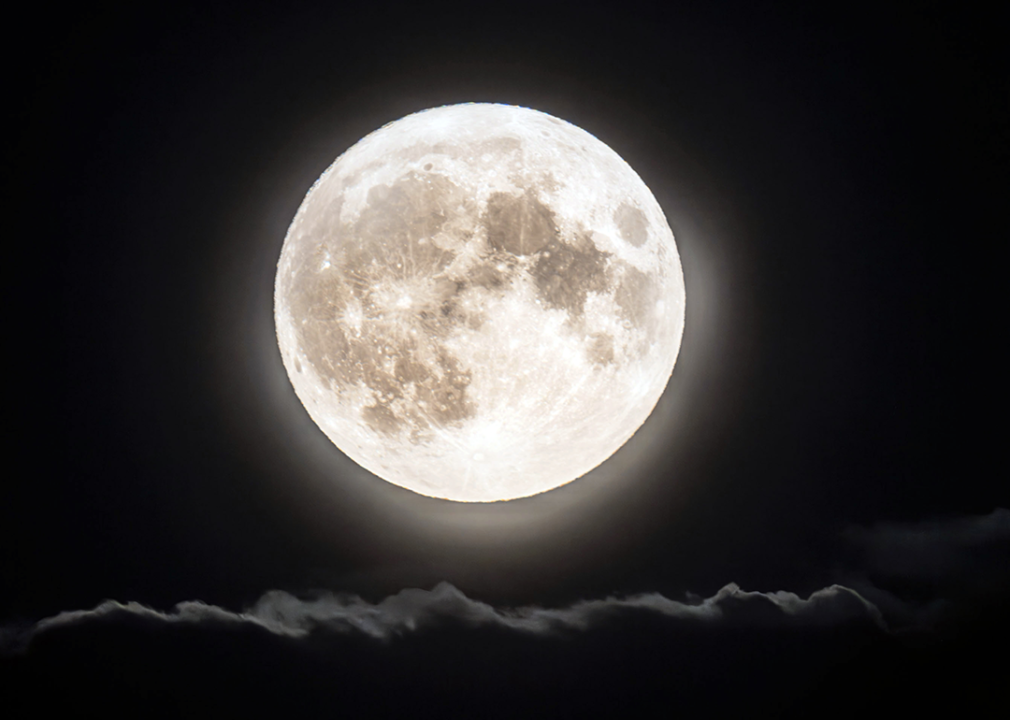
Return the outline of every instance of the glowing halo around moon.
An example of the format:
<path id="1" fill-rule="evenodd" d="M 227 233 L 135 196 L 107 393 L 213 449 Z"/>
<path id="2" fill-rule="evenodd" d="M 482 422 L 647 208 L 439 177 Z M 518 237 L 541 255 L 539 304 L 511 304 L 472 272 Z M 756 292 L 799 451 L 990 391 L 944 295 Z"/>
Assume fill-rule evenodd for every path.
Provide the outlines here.
<path id="1" fill-rule="evenodd" d="M 287 233 L 277 268 L 274 305 L 278 344 L 291 384 L 312 419 L 341 451 L 378 477 L 423 495 L 463 502 L 490 502 L 529 496 L 566 484 L 600 465 L 621 447 L 648 418 L 670 379 L 684 331 L 685 293 L 681 263 L 672 232 L 657 201 L 637 174 L 608 146 L 578 127 L 533 109 L 493 104 L 462 104 L 422 111 L 382 127 L 350 148 L 327 169 L 306 195 Z"/>

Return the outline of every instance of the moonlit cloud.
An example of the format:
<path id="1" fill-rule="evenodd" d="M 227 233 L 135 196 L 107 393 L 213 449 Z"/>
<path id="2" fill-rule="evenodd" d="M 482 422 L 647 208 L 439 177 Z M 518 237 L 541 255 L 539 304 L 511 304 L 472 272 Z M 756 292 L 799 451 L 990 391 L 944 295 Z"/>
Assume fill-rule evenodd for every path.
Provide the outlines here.
<path id="1" fill-rule="evenodd" d="M 868 570 L 876 573 L 909 579 L 933 581 L 959 576 L 977 581 L 1001 578 L 1005 581 L 1010 573 L 1007 568 L 1007 552 L 1010 548 L 1010 509 L 998 508 L 986 515 L 961 517 L 908 523 L 880 523 L 868 528 L 851 528 L 846 533 L 846 538 L 865 551 L 865 562 Z"/>
<path id="2" fill-rule="evenodd" d="M 854 590 L 837 584 L 817 591 L 805 599 L 789 592 L 747 592 L 730 583 L 710 598 L 680 602 L 656 593 L 583 601 L 559 609 L 529 606 L 512 609 L 498 608 L 470 598 L 450 584 L 442 582 L 431 590 L 407 589 L 374 604 L 357 596 L 330 594 L 305 600 L 283 591 L 269 591 L 251 607 L 239 613 L 198 601 L 182 602 L 166 613 L 135 602 L 122 603 L 110 599 L 89 610 L 65 611 L 17 632 L 11 627 L 0 639 L 3 648 L 9 652 L 24 648 L 37 635 L 80 624 L 130 618 L 171 625 L 256 626 L 276 635 L 299 638 L 315 633 L 356 633 L 383 640 L 439 625 L 460 624 L 470 627 L 495 627 L 526 634 L 542 635 L 587 631 L 613 617 L 627 613 L 643 613 L 654 618 L 713 624 L 756 625 L 822 625 L 862 619 L 884 627 L 884 621 L 878 609 Z"/>
<path id="3" fill-rule="evenodd" d="M 879 523 L 867 528 L 854 526 L 844 533 L 845 539 L 862 554 L 857 563 L 858 570 L 845 578 L 845 582 L 878 607 L 894 628 L 926 631 L 959 609 L 964 610 L 993 598 L 1010 597 L 1010 509 L 997 508 L 988 514 L 902 523 Z M 896 586 L 903 587 L 903 598 L 886 588 Z"/>
<path id="4" fill-rule="evenodd" d="M 732 582 L 707 599 L 690 595 L 683 601 L 652 593 L 580 601 L 565 607 L 549 608 L 534 605 L 503 609 L 471 598 L 446 581 L 429 590 L 408 588 L 375 603 L 351 594 L 324 593 L 305 599 L 281 590 L 269 591 L 244 611 L 235 611 L 198 601 L 183 602 L 166 612 L 134 602 L 105 601 L 91 609 L 66 611 L 30 624 L 0 626 L 0 652 L 10 654 L 24 650 L 37 635 L 84 624 L 132 620 L 161 625 L 257 628 L 277 636 L 300 638 L 329 633 L 361 635 L 383 641 L 423 630 L 444 627 L 494 628 L 526 635 L 547 636 L 590 631 L 620 617 L 638 613 L 656 622 L 729 627 L 827 626 L 850 622 L 866 622 L 888 633 L 929 629 L 954 601 L 1010 586 L 1007 552 L 1010 541 L 1010 511 L 999 508 L 988 515 L 908 524 L 883 524 L 846 531 L 846 539 L 864 552 L 864 569 L 852 576 L 846 585 L 833 584 L 803 598 L 794 593 L 745 591 Z M 870 573 L 905 580 L 928 580 L 945 592 L 913 603 L 869 581 Z"/>

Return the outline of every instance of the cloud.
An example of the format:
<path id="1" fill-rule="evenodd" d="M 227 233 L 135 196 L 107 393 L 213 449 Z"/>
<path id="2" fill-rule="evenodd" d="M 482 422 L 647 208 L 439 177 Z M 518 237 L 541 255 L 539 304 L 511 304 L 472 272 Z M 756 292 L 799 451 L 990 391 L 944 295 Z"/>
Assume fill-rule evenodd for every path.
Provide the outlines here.
<path id="1" fill-rule="evenodd" d="M 846 531 L 846 538 L 864 550 L 867 570 L 878 574 L 900 578 L 933 581 L 941 581 L 949 578 L 1006 579 L 1010 574 L 1007 552 L 1010 548 L 1010 510 L 998 508 L 989 514 L 909 523 L 880 523 L 868 528 L 855 527 Z"/>
<path id="2" fill-rule="evenodd" d="M 978 607 L 1007 599 L 1010 594 L 1010 510 L 997 508 L 988 514 L 904 523 L 878 523 L 868 528 L 852 527 L 845 531 L 844 537 L 860 553 L 855 570 L 844 577 L 844 581 L 877 606 L 893 628 L 900 630 L 928 630 L 956 614 L 972 613 Z"/>
<path id="3" fill-rule="evenodd" d="M 847 530 L 844 537 L 863 553 L 859 569 L 845 578 L 845 584 L 833 584 L 803 598 L 791 592 L 746 592 L 732 582 L 707 599 L 689 595 L 683 602 L 655 593 L 580 601 L 560 609 L 535 606 L 501 609 L 469 597 L 449 583 L 443 582 L 431 589 L 405 589 L 374 604 L 356 595 L 327 593 L 304 599 L 280 590 L 269 591 L 248 609 L 235 611 L 198 601 L 183 602 L 166 612 L 134 602 L 104 601 L 93 609 L 66 611 L 30 624 L 0 626 L 0 653 L 11 654 L 26 649 L 35 636 L 73 626 L 130 619 L 164 625 L 255 627 L 278 636 L 301 638 L 323 633 L 354 634 L 384 641 L 425 629 L 452 626 L 495 628 L 520 634 L 544 636 L 589 631 L 616 618 L 638 613 L 659 622 L 731 627 L 828 626 L 861 621 L 887 632 L 931 629 L 954 603 L 1010 590 L 1010 511 L 998 508 L 988 515 L 914 523 L 887 523 Z M 928 593 L 911 598 L 907 590 L 918 582 L 928 585 Z"/>
<path id="4" fill-rule="evenodd" d="M 820 625 L 863 620 L 885 627 L 879 610 L 854 590 L 837 584 L 817 591 L 805 599 L 789 592 L 749 592 L 729 583 L 710 598 L 680 602 L 655 593 L 582 601 L 560 609 L 531 606 L 501 609 L 470 598 L 449 583 L 442 582 L 431 590 L 407 589 L 373 604 L 355 595 L 326 594 L 307 600 L 276 589 L 263 595 L 254 605 L 240 613 L 198 601 L 182 602 L 166 613 L 135 602 L 104 601 L 93 609 L 61 612 L 22 629 L 8 627 L 0 635 L 0 649 L 9 653 L 25 649 L 36 635 L 87 623 L 130 618 L 171 625 L 256 626 L 276 635 L 300 639 L 319 632 L 354 633 L 384 640 L 440 625 L 459 624 L 470 627 L 493 627 L 524 634 L 541 635 L 586 631 L 616 616 L 628 613 L 643 613 L 654 618 L 710 624 L 752 625 Z"/>

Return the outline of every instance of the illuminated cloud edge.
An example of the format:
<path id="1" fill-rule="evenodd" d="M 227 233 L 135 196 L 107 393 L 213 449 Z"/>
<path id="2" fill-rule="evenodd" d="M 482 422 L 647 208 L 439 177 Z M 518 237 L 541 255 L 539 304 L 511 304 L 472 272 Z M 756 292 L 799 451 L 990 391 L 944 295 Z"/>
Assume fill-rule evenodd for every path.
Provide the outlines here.
<path id="1" fill-rule="evenodd" d="M 815 592 L 805 599 L 791 592 L 746 592 L 731 582 L 709 598 L 680 602 L 656 593 L 582 601 L 560 608 L 529 606 L 503 610 L 470 598 L 445 581 L 431 590 L 407 589 L 374 604 L 354 595 L 328 594 L 305 600 L 283 591 L 268 591 L 251 607 L 240 613 L 198 601 L 179 602 L 171 611 L 160 611 L 138 603 L 107 600 L 89 610 L 65 611 L 21 629 L 9 627 L 0 633 L 0 648 L 9 653 L 25 649 L 35 636 L 62 628 L 104 620 L 111 621 L 128 618 L 173 625 L 256 626 L 276 635 L 299 639 L 320 632 L 355 633 L 382 640 L 449 623 L 471 627 L 493 627 L 527 634 L 544 635 L 585 631 L 617 615 L 638 612 L 657 617 L 704 623 L 820 625 L 866 618 L 886 630 L 885 622 L 876 606 L 852 589 L 837 584 Z"/>
<path id="2" fill-rule="evenodd" d="M 198 601 L 183 601 L 167 612 L 133 602 L 104 601 L 92 609 L 66 611 L 28 624 L 0 626 L 0 654 L 22 653 L 38 635 L 77 625 L 133 619 L 156 624 L 225 627 L 256 627 L 275 635 L 296 639 L 324 633 L 355 634 L 385 641 L 425 629 L 452 625 L 473 628 L 492 628 L 538 636 L 588 631 L 618 617 L 636 613 L 661 621 L 737 627 L 828 626 L 851 622 L 870 623 L 886 633 L 929 630 L 944 613 L 949 601 L 939 597 L 914 605 L 873 584 L 862 571 L 852 575 L 848 585 L 833 584 L 803 598 L 793 592 L 748 592 L 731 582 L 707 599 L 689 595 L 683 602 L 655 593 L 580 601 L 560 609 L 537 606 L 501 608 L 470 598 L 446 581 L 429 590 L 408 588 L 375 603 L 351 594 L 323 593 L 305 599 L 281 590 L 269 591 L 250 607 L 239 612 Z M 1010 540 L 1010 511 L 999 507 L 988 515 L 908 524 L 887 524 L 847 530 L 845 539 L 863 551 L 865 568 L 875 574 L 884 573 L 909 579 L 927 576 L 935 583 L 946 582 L 955 597 L 959 588 L 970 588 L 965 571 L 975 585 L 985 579 L 985 592 L 1010 588 L 1010 574 L 1005 554 Z"/>

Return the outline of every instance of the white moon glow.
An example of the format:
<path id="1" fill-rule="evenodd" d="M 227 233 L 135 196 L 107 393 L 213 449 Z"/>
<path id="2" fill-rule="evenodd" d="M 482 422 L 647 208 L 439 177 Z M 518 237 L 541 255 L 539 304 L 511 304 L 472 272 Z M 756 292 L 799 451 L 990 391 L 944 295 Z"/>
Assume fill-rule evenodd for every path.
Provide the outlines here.
<path id="1" fill-rule="evenodd" d="M 470 502 L 506 500 L 544 492 L 584 475 L 615 453 L 648 418 L 671 376 L 683 333 L 686 291 L 675 241 L 660 206 L 637 174 L 611 148 L 580 128 L 532 109 L 494 104 L 467 104 L 436 108 L 405 117 L 365 137 L 334 162 L 309 191 L 287 232 L 275 282 L 275 323 L 282 359 L 295 391 L 311 417 L 338 448 L 363 467 L 390 482 L 428 496 Z"/>

